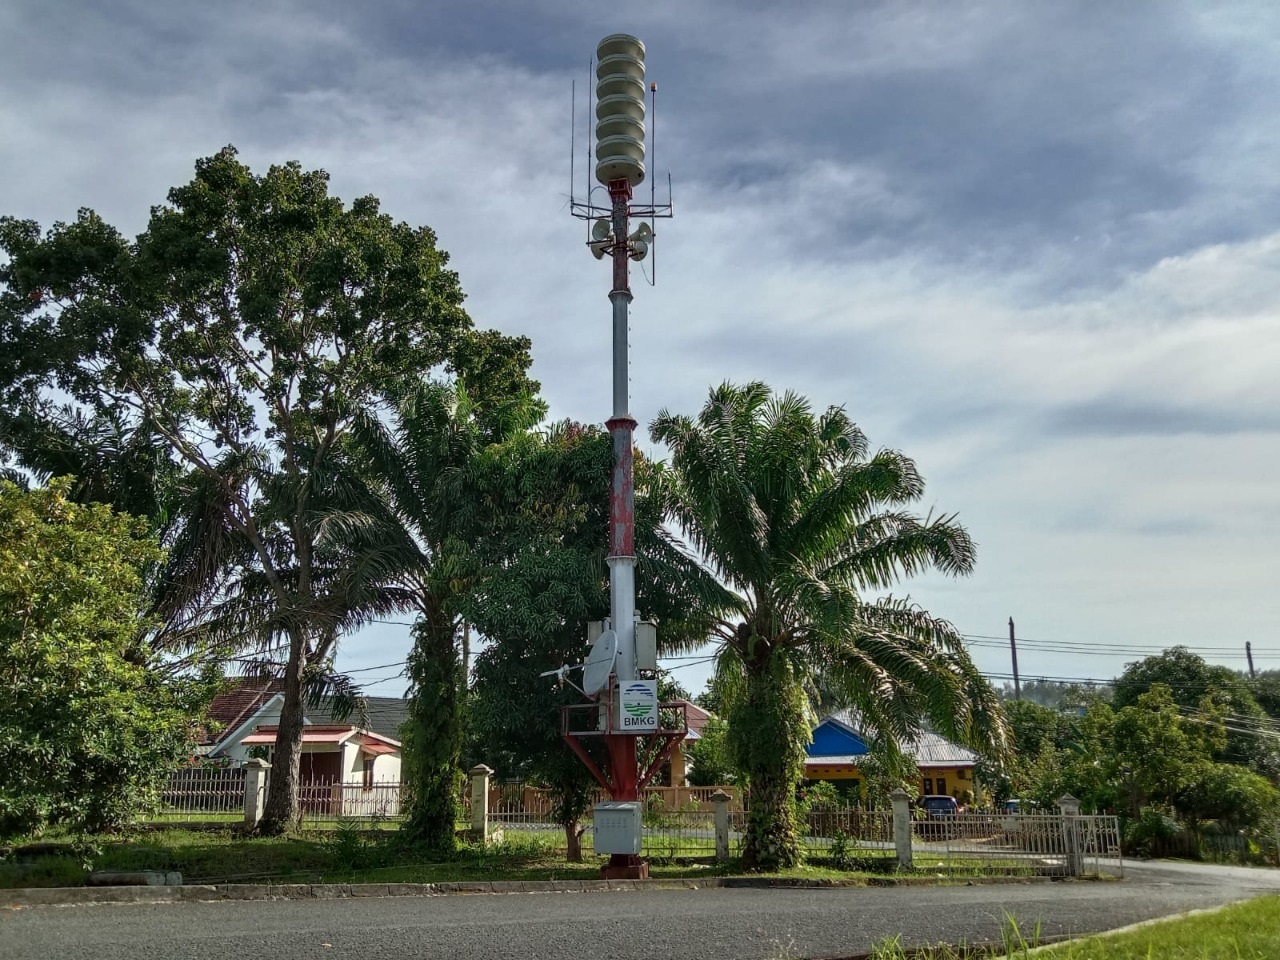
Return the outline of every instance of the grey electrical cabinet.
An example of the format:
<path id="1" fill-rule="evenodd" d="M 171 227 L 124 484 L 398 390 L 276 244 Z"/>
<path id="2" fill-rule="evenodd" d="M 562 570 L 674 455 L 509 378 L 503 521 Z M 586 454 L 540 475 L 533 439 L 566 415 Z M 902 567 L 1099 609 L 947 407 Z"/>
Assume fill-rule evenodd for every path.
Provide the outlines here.
<path id="1" fill-rule="evenodd" d="M 595 804 L 593 816 L 593 848 L 596 854 L 617 854 L 640 855 L 642 845 L 642 804 L 637 801 L 609 801 Z"/>

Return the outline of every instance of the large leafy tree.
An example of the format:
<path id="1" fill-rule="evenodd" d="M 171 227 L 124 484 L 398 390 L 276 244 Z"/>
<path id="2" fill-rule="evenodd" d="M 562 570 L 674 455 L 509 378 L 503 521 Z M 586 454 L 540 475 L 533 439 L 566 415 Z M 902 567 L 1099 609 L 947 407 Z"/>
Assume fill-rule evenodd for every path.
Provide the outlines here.
<path id="1" fill-rule="evenodd" d="M 691 786 L 716 786 L 733 784 L 736 774 L 728 746 L 728 728 L 724 721 L 717 717 L 711 717 L 703 727 L 700 737 L 689 746 L 687 753 L 692 766 L 687 776 Z"/>
<path id="2" fill-rule="evenodd" d="M 1069 750 L 1075 743 L 1077 718 L 1029 700 L 1014 700 L 1003 703 L 1014 753 L 1008 758 L 980 758 L 976 775 L 997 804 L 1031 790 L 1042 777 L 1046 763 L 1058 750 Z"/>
<path id="3" fill-rule="evenodd" d="M 574 687 L 541 675 L 545 672 L 583 663 L 587 621 L 606 617 L 609 607 L 606 555 L 612 445 L 607 433 L 567 422 L 490 448 L 467 481 L 476 494 L 473 504 L 486 521 L 488 536 L 475 540 L 466 560 L 475 577 L 464 608 L 489 643 L 477 656 L 471 719 L 476 753 L 506 776 L 521 776 L 547 784 L 572 857 L 579 857 L 579 825 L 597 785 L 561 737 L 561 707 L 588 703 Z M 707 635 L 711 612 L 703 598 L 717 586 L 672 544 L 661 527 L 660 504 L 651 494 L 660 470 L 640 456 L 636 468 L 637 608 L 657 623 L 660 645 L 666 652 L 688 649 Z"/>
<path id="4" fill-rule="evenodd" d="M 790 393 L 776 396 L 762 383 L 726 384 L 714 389 L 697 418 L 661 412 L 651 427 L 652 437 L 671 448 L 671 467 L 664 490 L 667 518 L 685 532 L 694 550 L 731 593 L 731 610 L 714 628 L 722 650 L 720 673 L 737 679 L 727 718 L 733 749 L 751 792 L 744 861 L 747 866 L 773 870 L 796 863 L 799 854 L 792 803 L 811 729 L 804 684 L 815 675 L 860 713 L 864 727 L 892 756 L 894 745 L 917 736 L 926 722 L 951 739 L 997 754 L 1006 747 L 1006 728 L 995 693 L 970 660 L 954 627 L 903 599 L 880 595 L 904 577 L 930 569 L 961 576 L 973 569 L 974 545 L 965 530 L 950 516 L 921 518 L 903 509 L 922 496 L 924 484 L 912 460 L 890 449 L 870 454 L 867 439 L 841 408 L 815 415 L 805 399 Z"/>
<path id="5" fill-rule="evenodd" d="M 1259 706 L 1272 721 L 1280 720 L 1280 672 L 1274 671 L 1262 671 L 1254 678 L 1248 681 L 1249 689 Z"/>
<path id="6" fill-rule="evenodd" d="M 9 481 L 0 481 L 0 686 L 0 836 L 29 832 L 57 822 L 88 831 L 123 827 L 155 800 L 170 768 L 191 751 L 202 702 L 212 689 L 195 678 L 163 677 L 152 658 L 139 657 L 135 642 L 147 605 L 143 571 L 160 560 L 160 550 L 144 521 L 115 513 L 106 505 L 78 505 L 69 498 L 74 483 L 68 477 L 28 493 Z"/>
<path id="7" fill-rule="evenodd" d="M 111 407 L 92 413 L 69 404 L 31 408 L 0 407 L 0 456 L 8 456 L 17 467 L 6 471 L 21 486 L 68 477 L 67 495 L 78 504 L 101 503 L 145 521 L 164 549 L 164 558 L 143 570 L 149 605 L 127 657 L 173 674 L 217 665 L 240 651 L 209 627 L 209 605 L 227 586 L 226 575 L 235 565 L 234 540 L 217 510 L 218 490 L 201 474 L 182 465 L 166 441 L 145 423 Z"/>
<path id="8" fill-rule="evenodd" d="M 263 831 L 280 833 L 295 821 L 305 687 L 326 672 L 339 636 L 378 609 L 378 595 L 356 578 L 350 549 L 329 537 L 345 528 L 337 521 L 362 503 L 342 441 L 359 415 L 385 407 L 388 388 L 432 370 L 495 370 L 498 384 L 513 344 L 493 334 L 477 334 L 462 307 L 462 290 L 431 230 L 392 221 L 369 196 L 347 205 L 329 194 L 327 174 L 287 163 L 255 176 L 229 148 L 197 163 L 194 180 L 169 192 L 168 204 L 154 208 L 147 229 L 131 243 L 89 210 L 43 234 L 34 222 L 0 219 L 0 246 L 10 260 L 0 271 L 0 337 L 13 346 L 0 361 L 0 389 L 11 408 L 36 421 L 46 416 L 59 390 L 93 413 L 143 421 L 206 486 L 208 504 L 229 540 L 224 555 L 232 567 L 217 617 L 281 662 L 284 698 Z"/>
<path id="9" fill-rule="evenodd" d="M 1280 751 L 1276 748 L 1266 713 L 1256 700 L 1249 681 L 1229 668 L 1208 663 L 1201 657 L 1184 647 L 1179 646 L 1129 664 L 1114 684 L 1114 704 L 1118 709 L 1137 704 L 1142 696 L 1158 685 L 1164 685 L 1175 703 L 1186 717 L 1203 719 L 1201 705 L 1206 696 L 1223 708 L 1228 720 L 1228 735 L 1213 759 L 1220 762 L 1247 764 L 1258 771 L 1273 778 L 1280 777 Z"/>
<path id="10" fill-rule="evenodd" d="M 1034 716 L 1034 711 L 1010 710 L 1018 740 L 1020 789 L 1049 809 L 1065 791 L 1079 797 L 1086 810 L 1119 810 L 1136 820 L 1148 806 L 1175 811 L 1193 825 L 1210 818 L 1234 826 L 1253 826 L 1273 814 L 1280 797 L 1267 779 L 1243 765 L 1219 762 L 1229 736 L 1228 706 L 1212 690 L 1204 695 L 1192 714 L 1181 708 L 1171 687 L 1156 681 L 1132 703 L 1118 709 L 1097 700 L 1080 716 Z M 1024 758 L 1024 749 L 1037 751 Z"/>

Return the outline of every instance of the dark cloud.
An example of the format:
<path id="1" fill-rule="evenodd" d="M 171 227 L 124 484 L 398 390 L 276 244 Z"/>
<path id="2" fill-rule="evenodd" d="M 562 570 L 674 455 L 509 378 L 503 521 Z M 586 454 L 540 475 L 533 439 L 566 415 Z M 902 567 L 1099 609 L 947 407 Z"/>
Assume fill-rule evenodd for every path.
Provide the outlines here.
<path id="1" fill-rule="evenodd" d="M 120 2 L 107 7 L 19 2 L 8 24 L 46 42 L 10 46 L 7 82 L 111 89 L 119 98 L 199 93 L 219 76 L 252 78 L 243 91 L 224 91 L 232 115 L 268 139 L 286 140 L 298 132 L 288 99 L 309 93 L 348 90 L 369 61 L 395 64 L 407 74 L 454 60 L 488 61 L 569 77 L 585 65 L 601 32 L 632 28 L 651 43 L 651 73 L 663 80 L 663 114 L 678 180 L 732 198 L 743 186 L 785 192 L 815 164 L 828 162 L 876 172 L 893 203 L 869 204 L 861 194 L 821 184 L 824 218 L 794 236 L 803 254 L 835 259 L 856 252 L 888 258 L 906 250 L 987 270 L 1020 268 L 1053 257 L 1057 270 L 1042 277 L 1047 288 L 1109 282 L 1191 245 L 1236 240 L 1270 227 L 1280 215 L 1280 196 L 1257 196 L 1248 215 L 1214 216 L 1197 165 L 1225 128 L 1253 115 L 1268 116 L 1276 93 L 1245 84 L 1231 49 L 1198 30 L 1189 10 L 1147 3 L 1090 6 L 1087 17 L 1072 5 L 957 4 L 860 6 L 828 2 L 782 9 L 763 4 L 655 5 L 629 14 L 586 4 L 444 0 L 353 5 L 332 0 L 285 5 Z M 49 43 L 59 48 L 55 72 L 46 53 Z M 1175 212 L 1191 207 L 1200 211 L 1181 223 Z"/>
<path id="2" fill-rule="evenodd" d="M 1067 406 L 1046 416 L 1041 423 L 1045 432 L 1059 436 L 1142 437 L 1166 437 L 1184 435 L 1280 434 L 1280 412 L 1272 410 L 1234 410 L 1205 406 L 1195 408 L 1132 402 L 1123 400 L 1099 400 Z"/>

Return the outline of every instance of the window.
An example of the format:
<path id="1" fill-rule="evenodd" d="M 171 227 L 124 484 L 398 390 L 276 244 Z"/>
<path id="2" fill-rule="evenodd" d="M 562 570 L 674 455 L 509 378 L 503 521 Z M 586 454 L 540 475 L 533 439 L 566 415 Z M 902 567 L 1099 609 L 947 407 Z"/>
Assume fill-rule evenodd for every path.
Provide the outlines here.
<path id="1" fill-rule="evenodd" d="M 958 769 L 957 772 L 957 780 L 964 780 L 968 779 L 968 772 L 964 769 Z"/>
<path id="2" fill-rule="evenodd" d="M 923 780 L 923 795 L 931 795 L 934 793 L 933 786 L 933 779 L 929 777 L 925 777 Z"/>
<path id="3" fill-rule="evenodd" d="M 936 780 L 937 793 L 944 796 L 947 792 L 946 781 L 944 777 L 938 777 Z"/>
<path id="4" fill-rule="evenodd" d="M 363 790 L 372 790 L 374 785 L 374 769 L 376 757 L 371 756 L 364 758 L 363 765 Z"/>

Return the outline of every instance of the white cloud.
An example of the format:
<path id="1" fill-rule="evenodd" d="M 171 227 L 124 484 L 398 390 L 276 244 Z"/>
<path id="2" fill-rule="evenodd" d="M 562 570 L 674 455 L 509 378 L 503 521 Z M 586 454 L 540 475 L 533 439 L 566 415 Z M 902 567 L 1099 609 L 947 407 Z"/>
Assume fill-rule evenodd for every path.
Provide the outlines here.
<path id="1" fill-rule="evenodd" d="M 658 224 L 658 287 L 637 286 L 632 313 L 634 414 L 645 425 L 659 409 L 696 410 L 712 382 L 758 378 L 807 393 L 817 404 L 846 403 L 876 443 L 906 449 L 930 478 L 929 503 L 960 512 L 981 544 L 979 574 L 965 585 L 928 580 L 912 590 L 971 632 L 999 633 L 1009 613 L 1044 638 L 1235 645 L 1275 629 L 1275 601 L 1269 602 L 1280 500 L 1274 489 L 1280 356 L 1280 235 L 1247 203 L 1251 184 L 1275 184 L 1272 100 L 1230 86 L 1231 115 L 1184 131 L 1189 148 L 1166 139 L 1183 103 L 1178 90 L 1109 82 L 1106 48 L 1084 50 L 1085 74 L 1019 51 L 1019 91 L 990 52 L 1012 37 L 1037 35 L 1029 15 L 997 22 L 972 5 L 939 22 L 926 6 L 888 6 L 860 19 L 833 5 L 807 17 L 769 10 L 726 22 L 714 9 L 660 3 L 645 12 L 667 49 L 651 40 L 651 60 L 702 89 L 663 88 L 663 155 L 676 171 L 677 219 Z M 567 217 L 568 85 L 591 49 L 554 67 L 520 57 L 521 44 L 495 37 L 492 50 L 452 50 L 447 34 L 418 49 L 390 49 L 362 26 L 321 14 L 233 10 L 228 15 L 143 13 L 61 35 L 68 66 L 54 77 L 30 51 L 0 67 L 10 98 L 0 119 L 0 210 L 51 222 L 89 204 L 127 231 L 141 230 L 148 206 L 190 175 L 192 160 L 233 141 L 254 168 L 289 159 L 328 169 L 339 196 L 375 193 L 393 217 L 434 226 L 462 277 L 476 322 L 534 338 L 536 368 L 557 416 L 604 420 L 609 399 L 607 269 L 585 251 L 581 225 Z M 1037 137 L 1035 92 L 1057 83 L 1071 104 L 1049 117 L 1063 139 L 1089 144 L 1102 168 L 1126 151 L 1160 157 L 1197 186 L 1130 210 L 1104 176 L 1079 203 L 1105 214 L 1073 246 L 1039 221 L 1059 209 L 972 210 L 974 231 L 936 187 L 954 183 L 946 149 L 907 176 L 891 156 L 814 141 L 784 113 L 805 102 L 792 94 L 824 83 L 835 105 L 868 83 L 934 74 L 984 95 L 973 115 L 919 134 L 965 147 L 964 161 L 1004 170 L 1010 143 L 996 139 L 977 154 L 969 124 L 995 111 L 1016 143 Z M 1272 69 L 1247 31 L 1178 40 L 1179 56 L 1202 42 L 1213 57 L 1235 57 L 1242 76 L 1268 78 Z M 398 659 L 405 633 L 389 629 L 347 641 L 344 662 L 361 667 Z M 762 109 L 725 141 L 715 109 L 744 110 L 758 93 Z M 849 134 L 873 145 L 880 129 L 911 127 L 886 104 L 884 127 L 860 126 Z M 1048 659 L 1042 672 L 1062 674 L 1084 667 Z M 1089 107 L 1112 97 L 1105 117 Z"/>

